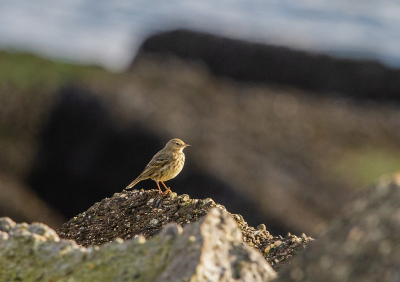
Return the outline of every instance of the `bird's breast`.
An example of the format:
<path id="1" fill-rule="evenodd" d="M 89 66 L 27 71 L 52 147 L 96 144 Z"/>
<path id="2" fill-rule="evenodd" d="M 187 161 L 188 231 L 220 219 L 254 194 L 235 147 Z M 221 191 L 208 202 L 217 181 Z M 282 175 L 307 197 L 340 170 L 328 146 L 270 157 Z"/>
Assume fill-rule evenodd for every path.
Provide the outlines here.
<path id="1" fill-rule="evenodd" d="M 175 165 L 173 169 L 171 169 L 171 172 L 170 177 L 173 178 L 177 176 L 182 170 L 184 165 L 185 160 L 185 156 L 182 152 L 181 154 L 177 154 L 174 156 L 175 162 L 174 160 Z"/>

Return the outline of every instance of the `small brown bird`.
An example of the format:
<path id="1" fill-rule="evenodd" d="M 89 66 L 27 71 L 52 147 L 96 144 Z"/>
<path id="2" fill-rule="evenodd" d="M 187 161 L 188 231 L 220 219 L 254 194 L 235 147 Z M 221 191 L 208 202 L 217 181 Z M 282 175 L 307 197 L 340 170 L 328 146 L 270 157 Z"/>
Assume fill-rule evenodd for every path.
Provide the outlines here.
<path id="1" fill-rule="evenodd" d="M 185 144 L 181 139 L 175 138 L 168 142 L 164 148 L 156 154 L 148 164 L 142 173 L 124 189 L 130 189 L 139 182 L 146 179 L 151 179 L 155 181 L 161 194 L 162 192 L 164 196 L 171 190 L 164 183 L 164 181 L 170 180 L 178 175 L 181 171 L 184 165 L 185 160 L 185 156 L 183 152 L 184 148 L 191 145 Z M 164 193 L 162 191 L 159 185 L 159 181 L 162 183 L 166 190 Z"/>

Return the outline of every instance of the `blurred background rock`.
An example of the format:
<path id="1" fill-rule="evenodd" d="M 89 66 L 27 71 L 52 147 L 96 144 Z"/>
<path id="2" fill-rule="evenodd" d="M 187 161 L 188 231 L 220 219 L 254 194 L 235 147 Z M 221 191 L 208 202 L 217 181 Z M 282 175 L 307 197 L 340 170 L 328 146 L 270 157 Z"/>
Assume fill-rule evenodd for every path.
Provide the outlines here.
<path id="1" fill-rule="evenodd" d="M 69 218 L 85 210 L 95 202 L 120 191 L 139 174 L 152 156 L 171 138 L 177 137 L 194 146 L 186 151 L 187 160 L 183 172 L 175 179 L 168 182 L 173 191 L 190 194 L 192 198 L 211 198 L 227 207 L 231 213 L 240 213 L 253 227 L 263 222 L 273 234 L 296 233 L 317 234 L 338 212 L 354 193 L 383 174 L 398 170 L 400 166 L 400 116 L 398 104 L 400 89 L 399 54 L 376 47 L 375 28 L 362 37 L 352 38 L 353 29 L 347 30 L 347 44 L 324 49 L 328 39 L 317 32 L 314 37 L 308 34 L 309 45 L 305 44 L 300 31 L 295 37 L 288 29 L 311 18 L 317 26 L 321 19 L 318 13 L 335 14 L 323 31 L 336 40 L 337 22 L 341 20 L 346 24 L 357 23 L 359 28 L 369 30 L 374 19 L 387 23 L 387 19 L 374 11 L 373 2 L 367 7 L 350 6 L 337 12 L 326 3 L 325 7 L 284 5 L 283 10 L 292 9 L 293 16 L 286 15 L 270 1 L 265 3 L 258 16 L 252 8 L 239 13 L 245 19 L 258 19 L 244 23 L 241 30 L 233 14 L 215 14 L 202 18 L 209 8 L 201 6 L 196 17 L 182 19 L 175 15 L 165 18 L 142 9 L 144 4 L 126 3 L 125 15 L 120 8 L 124 1 L 117 1 L 108 13 L 103 3 L 90 12 L 81 6 L 61 8 L 42 0 L 37 6 L 2 3 L 0 41 L 5 50 L 0 55 L 0 216 L 9 216 L 17 221 L 41 221 L 56 229 Z M 143 25 L 152 18 L 154 23 L 141 32 L 130 28 L 130 17 Z M 280 38 L 271 36 L 279 23 L 286 20 L 288 25 L 282 25 Z M 46 35 L 39 33 L 38 29 L 52 23 L 55 27 Z M 156 185 L 150 180 L 139 183 L 138 188 L 151 189 Z M 52 60 L 14 52 L 17 50 L 38 53 Z M 198 31 L 178 30 L 161 32 L 173 27 L 191 27 Z M 13 23 L 16 18 L 20 20 L 14 31 L 3 25 Z M 123 41 L 119 36 L 123 31 L 135 39 Z M 147 21 L 133 16 L 136 7 Z M 262 18 L 272 11 L 280 19 Z M 394 14 L 398 4 L 387 2 Z M 157 20 L 162 19 L 169 24 L 161 25 Z M 382 11 L 387 11 L 387 6 L 379 4 Z M 362 15 L 371 21 L 361 21 Z M 387 35 L 396 28 L 390 26 Z"/>

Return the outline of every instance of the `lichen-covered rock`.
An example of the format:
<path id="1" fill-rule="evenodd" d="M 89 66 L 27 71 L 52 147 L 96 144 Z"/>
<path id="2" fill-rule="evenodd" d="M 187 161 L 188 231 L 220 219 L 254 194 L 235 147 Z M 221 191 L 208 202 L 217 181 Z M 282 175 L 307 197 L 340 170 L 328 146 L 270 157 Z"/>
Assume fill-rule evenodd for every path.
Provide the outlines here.
<path id="1" fill-rule="evenodd" d="M 400 281 L 400 173 L 391 178 L 384 177 L 370 188 L 364 191 L 350 204 L 344 210 L 343 216 L 333 221 L 325 232 L 325 235 L 307 250 L 294 259 L 289 267 L 284 269 L 280 272 L 278 281 L 338 281 L 342 282 L 351 281 L 361 281 L 365 282 L 380 281 Z"/>
<path id="2" fill-rule="evenodd" d="M 210 211 L 208 215 L 201 219 L 196 223 L 188 225 L 184 228 L 184 232 L 172 249 L 172 253 L 177 255 L 165 269 L 164 273 L 159 277 L 158 281 L 249 281 L 267 281 L 276 276 L 275 272 L 267 262 L 263 259 L 262 255 L 242 242 L 242 236 L 241 231 L 237 226 L 231 216 L 226 212 L 219 209 L 215 208 Z"/>
<path id="3" fill-rule="evenodd" d="M 7 217 L 3 218 L 0 218 L 0 231 L 7 232 L 17 224 L 9 218 L 5 218 Z"/>
<path id="4" fill-rule="evenodd" d="M 124 241 L 118 238 L 110 243 L 100 246 L 81 247 L 73 241 L 59 240 L 50 228 L 41 224 L 17 224 L 13 227 L 0 233 L 9 235 L 0 237 L 0 281 L 153 281 L 269 281 L 275 277 L 276 273 L 257 251 L 243 243 L 241 231 L 237 226 L 231 215 L 221 209 L 214 208 L 207 215 L 196 222 L 183 228 L 172 224 L 168 225 L 156 236 L 147 241 L 143 236 L 138 236 L 132 240 Z M 13 222 L 8 219 L 0 219 L 4 222 Z"/>
<path id="5" fill-rule="evenodd" d="M 42 223 L 39 223 L 35 222 L 29 225 L 27 230 L 32 233 L 40 235 L 46 238 L 46 239 L 50 239 L 54 241 L 59 241 L 60 239 L 56 232 L 53 229 L 49 228 L 48 227 L 48 226 Z"/>
<path id="6" fill-rule="evenodd" d="M 225 210 L 224 206 L 216 203 L 211 199 L 191 199 L 188 194 L 178 195 L 172 192 L 166 197 L 162 197 L 157 189 L 151 190 L 134 190 L 130 192 L 116 193 L 111 198 L 107 198 L 95 204 L 86 211 L 76 216 L 63 225 L 57 232 L 60 238 L 74 240 L 82 246 L 99 245 L 112 241 L 116 238 L 129 239 L 141 235 L 148 239 L 155 235 L 165 226 L 170 223 L 176 223 L 182 226 L 195 222 L 205 215 L 214 207 Z M 271 235 L 266 229 L 265 225 L 261 224 L 256 228 L 250 227 L 240 214 L 233 214 L 232 216 L 242 232 L 243 240 L 246 244 L 260 251 L 274 269 L 278 270 L 292 258 L 299 250 L 303 250 L 313 239 L 304 235 L 300 237 L 289 234 L 284 237 Z"/>

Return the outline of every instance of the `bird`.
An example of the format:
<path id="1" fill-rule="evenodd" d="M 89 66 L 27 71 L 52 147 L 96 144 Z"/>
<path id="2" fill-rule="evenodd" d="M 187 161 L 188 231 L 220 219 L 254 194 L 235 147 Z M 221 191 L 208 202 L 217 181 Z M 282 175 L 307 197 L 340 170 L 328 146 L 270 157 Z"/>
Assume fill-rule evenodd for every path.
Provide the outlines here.
<path id="1" fill-rule="evenodd" d="M 147 165 L 142 173 L 125 188 L 125 190 L 129 190 L 139 182 L 143 180 L 150 179 L 155 181 L 160 192 L 164 196 L 168 194 L 171 190 L 163 182 L 171 179 L 175 177 L 180 173 L 183 168 L 185 160 L 185 156 L 182 149 L 192 145 L 186 144 L 181 140 L 175 137 L 169 141 L 162 150 L 155 154 L 151 160 Z M 167 191 L 163 192 L 162 191 L 159 184 L 160 181 Z"/>

